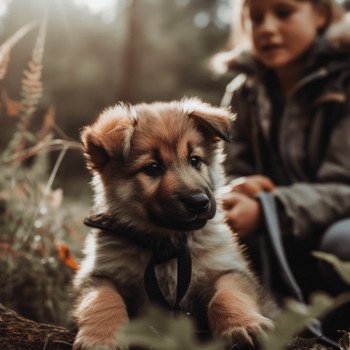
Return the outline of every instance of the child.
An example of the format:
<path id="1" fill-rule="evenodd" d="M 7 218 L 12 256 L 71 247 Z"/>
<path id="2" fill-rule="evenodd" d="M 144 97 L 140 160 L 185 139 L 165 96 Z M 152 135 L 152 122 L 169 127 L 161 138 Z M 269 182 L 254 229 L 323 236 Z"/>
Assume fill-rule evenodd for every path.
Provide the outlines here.
<path id="1" fill-rule="evenodd" d="M 261 207 L 255 196 L 260 190 L 271 191 L 275 199 L 282 228 L 284 245 L 291 268 L 306 296 L 313 290 L 322 289 L 336 293 L 349 289 L 329 266 L 324 266 L 310 254 L 312 250 L 322 250 L 336 255 L 343 260 L 350 260 L 350 25 L 341 9 L 334 0 L 242 0 L 240 9 L 241 27 L 234 28 L 233 51 L 221 55 L 227 67 L 240 74 L 228 85 L 223 101 L 224 105 L 231 106 L 237 114 L 233 127 L 233 139 L 227 149 L 226 168 L 230 183 L 230 191 L 222 198 L 227 221 L 246 244 L 256 270 L 261 273 L 261 260 L 257 243 L 258 232 L 264 232 Z M 282 285 L 273 273 L 273 289 L 281 293 L 287 293 Z"/>

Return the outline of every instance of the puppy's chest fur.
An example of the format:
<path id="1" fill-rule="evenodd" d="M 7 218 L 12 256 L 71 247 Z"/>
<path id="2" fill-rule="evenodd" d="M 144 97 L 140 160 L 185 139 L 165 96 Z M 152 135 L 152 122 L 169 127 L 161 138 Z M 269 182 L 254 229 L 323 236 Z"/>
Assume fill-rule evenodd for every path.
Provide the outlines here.
<path id="1" fill-rule="evenodd" d="M 78 279 L 84 280 L 87 276 L 104 276 L 111 280 L 118 290 L 127 298 L 129 294 L 137 295 L 141 304 L 146 303 L 148 299 L 144 286 L 144 271 L 151 258 L 152 254 L 150 250 L 139 248 L 117 237 L 100 235 L 92 235 L 88 241 L 86 258 L 79 273 Z M 245 270 L 245 264 L 226 225 L 214 221 L 204 228 L 189 234 L 188 239 L 188 246 L 192 259 L 192 274 L 190 286 L 181 304 L 182 308 L 189 310 L 193 293 L 198 294 L 203 286 L 213 286 L 215 279 L 224 273 L 234 270 Z M 177 260 L 173 259 L 166 262 L 156 265 L 156 274 L 159 286 L 169 304 L 173 305 L 176 297 L 177 279 Z M 95 260 L 89 262 L 89 258 Z M 202 292 L 207 293 L 207 290 Z"/>

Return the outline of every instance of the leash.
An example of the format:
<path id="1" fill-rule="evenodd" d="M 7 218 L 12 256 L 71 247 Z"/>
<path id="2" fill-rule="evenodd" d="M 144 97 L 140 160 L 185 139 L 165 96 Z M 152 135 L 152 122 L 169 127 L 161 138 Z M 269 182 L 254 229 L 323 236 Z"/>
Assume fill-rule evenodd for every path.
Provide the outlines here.
<path id="1" fill-rule="evenodd" d="M 191 281 L 192 269 L 192 261 L 190 252 L 188 246 L 186 233 L 179 233 L 177 245 L 168 238 L 159 238 L 145 234 L 129 226 L 122 225 L 114 220 L 111 216 L 104 214 L 97 214 L 84 219 L 84 224 L 87 226 L 109 232 L 143 249 L 150 249 L 153 253 L 144 273 L 144 284 L 146 292 L 150 301 L 162 307 L 171 311 L 174 315 L 181 312 L 180 304 L 188 289 Z M 169 304 L 160 288 L 156 274 L 156 265 L 169 261 L 176 258 L 177 260 L 177 274 L 176 297 L 175 301 L 173 305 Z"/>
<path id="2" fill-rule="evenodd" d="M 267 192 L 260 192 L 257 196 L 257 198 L 260 202 L 267 230 L 269 240 L 271 244 L 274 253 L 277 259 L 283 279 L 293 296 L 302 304 L 306 307 L 306 303 L 300 287 L 297 282 L 292 272 L 287 260 L 283 244 L 281 237 L 282 238 L 275 200 L 272 194 Z M 341 349 L 337 343 L 323 334 L 321 323 L 317 318 L 307 328 L 312 334 L 329 345 L 337 349 Z"/>

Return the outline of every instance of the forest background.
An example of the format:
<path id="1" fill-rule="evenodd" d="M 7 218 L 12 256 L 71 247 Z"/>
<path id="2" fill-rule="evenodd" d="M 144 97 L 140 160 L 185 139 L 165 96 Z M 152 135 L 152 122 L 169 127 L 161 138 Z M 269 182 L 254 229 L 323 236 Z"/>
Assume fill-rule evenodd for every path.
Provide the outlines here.
<path id="1" fill-rule="evenodd" d="M 225 0 L 99 0 L 1 0 L 0 7 L 4 9 L 0 21 L 0 37 L 3 41 L 22 26 L 34 20 L 40 21 L 48 8 L 48 23 L 44 50 L 42 79 L 43 85 L 43 94 L 31 127 L 34 128 L 41 124 L 43 112 L 50 106 L 54 106 L 56 122 L 66 135 L 78 140 L 81 127 L 93 121 L 102 109 L 119 101 L 134 103 L 178 99 L 184 96 L 198 96 L 205 100 L 219 105 L 227 79 L 216 79 L 210 71 L 208 61 L 215 52 L 224 48 L 227 41 L 231 16 L 229 1 Z M 55 184 L 64 188 L 65 196 L 85 195 L 88 179 L 80 152 L 68 152 L 60 167 Z M 9 97 L 18 101 L 22 73 L 29 59 L 37 33 L 33 30 L 13 51 L 4 84 Z M 6 146 L 11 134 L 10 124 L 15 121 L 1 118 L 0 149 Z"/>
<path id="2" fill-rule="evenodd" d="M 88 215 L 92 202 L 88 173 L 85 167 L 79 139 L 79 132 L 83 126 L 92 122 L 103 109 L 120 101 L 135 103 L 180 99 L 185 96 L 197 96 L 217 106 L 220 102 L 226 85 L 233 76 L 232 72 L 216 77 L 210 69 L 209 60 L 217 52 L 226 48 L 229 41 L 231 14 L 231 0 L 0 0 L 0 303 L 37 322 L 55 324 L 70 328 L 74 327 L 70 312 L 71 302 L 69 295 L 71 279 L 78 266 L 84 239 L 89 230 L 83 224 L 83 218 Z M 327 308 L 333 307 L 338 301 L 321 296 L 312 305 L 310 313 L 301 313 L 298 307 L 287 311 L 286 322 L 280 322 L 283 330 L 275 329 L 278 336 L 267 338 L 272 342 L 276 340 L 275 346 L 268 344 L 265 349 L 281 349 L 296 329 Z M 189 345 L 192 329 L 188 323 L 175 324 L 153 314 L 153 321 L 175 338 L 163 337 L 166 341 L 171 340 L 175 347 L 163 346 L 158 335 L 149 340 L 152 345 L 158 344 L 158 349 L 199 349 L 203 346 Z M 340 268 L 350 283 L 350 265 Z M 139 323 L 130 330 L 138 338 L 140 334 Z M 350 8 L 350 1 L 343 1 L 344 6 Z M 141 326 L 149 326 L 149 317 Z M 144 336 L 155 336 L 146 330 Z M 2 325 L 0 316 L 0 348 Z M 184 348 L 178 341 L 187 342 Z"/>
<path id="3" fill-rule="evenodd" d="M 29 0 L 0 0 L 0 302 L 30 319 L 40 322 L 71 326 L 69 290 L 72 277 L 79 264 L 84 239 L 89 230 L 83 224 L 83 218 L 89 214 L 92 203 L 92 196 L 89 186 L 90 177 L 85 167 L 79 136 L 82 127 L 93 122 L 103 109 L 120 101 L 134 103 L 180 99 L 185 96 L 196 96 L 218 105 L 229 77 L 219 79 L 210 72 L 209 61 L 212 55 L 225 47 L 230 30 L 231 11 L 229 0 Z"/>

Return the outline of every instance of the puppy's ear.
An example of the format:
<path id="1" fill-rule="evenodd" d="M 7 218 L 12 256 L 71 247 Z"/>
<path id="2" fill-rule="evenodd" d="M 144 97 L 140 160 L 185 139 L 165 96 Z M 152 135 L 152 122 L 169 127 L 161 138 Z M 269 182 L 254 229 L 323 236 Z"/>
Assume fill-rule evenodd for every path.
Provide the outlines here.
<path id="1" fill-rule="evenodd" d="M 197 99 L 190 99 L 184 101 L 187 110 L 189 114 L 190 118 L 192 118 L 200 129 L 204 131 L 205 134 L 209 136 L 212 142 L 217 142 L 221 139 L 230 142 L 231 140 L 231 123 L 233 119 L 233 114 L 226 109 L 212 106 Z"/>
<path id="2" fill-rule="evenodd" d="M 130 107 L 123 105 L 118 105 L 107 109 L 100 115 L 95 123 L 82 129 L 81 137 L 84 147 L 85 156 L 87 160 L 87 164 L 89 168 L 98 170 L 103 168 L 111 158 L 126 159 L 129 153 L 130 147 L 130 143 L 136 121 L 136 112 Z"/>

